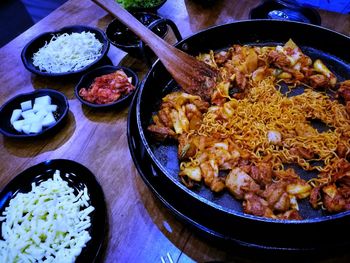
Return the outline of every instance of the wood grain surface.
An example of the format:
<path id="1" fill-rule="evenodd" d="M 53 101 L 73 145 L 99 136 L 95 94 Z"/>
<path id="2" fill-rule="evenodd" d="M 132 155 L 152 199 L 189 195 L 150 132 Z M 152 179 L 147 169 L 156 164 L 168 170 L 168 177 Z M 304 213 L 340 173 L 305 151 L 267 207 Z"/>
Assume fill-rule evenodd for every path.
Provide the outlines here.
<path id="1" fill-rule="evenodd" d="M 19 173 L 32 165 L 51 159 L 63 158 L 77 161 L 89 168 L 96 176 L 104 191 L 107 203 L 109 219 L 109 229 L 100 262 L 161 262 L 160 257 L 170 253 L 174 262 L 206 262 L 210 261 L 247 262 L 273 261 L 273 253 L 265 255 L 246 253 L 238 248 L 222 246 L 207 240 L 176 219 L 149 190 L 138 174 L 130 155 L 127 142 L 126 130 L 128 108 L 117 111 L 113 110 L 96 111 L 83 106 L 74 95 L 74 87 L 78 79 L 54 80 L 33 75 L 24 68 L 20 58 L 21 50 L 27 42 L 41 33 L 58 29 L 64 26 L 78 24 L 96 26 L 104 30 L 113 17 L 89 0 L 70 0 L 66 3 L 28 30 L 0 49 L 0 104 L 18 94 L 46 87 L 61 91 L 68 97 L 70 109 L 66 124 L 53 135 L 38 139 L 24 140 L 13 140 L 0 135 L 0 190 Z M 215 1 L 211 6 L 204 6 L 193 0 L 168 0 L 157 14 L 175 21 L 184 37 L 211 26 L 249 18 L 249 10 L 261 2 L 253 0 L 240 1 L 232 0 Z M 114 64 L 130 67 L 142 78 L 148 70 L 144 61 L 133 58 L 111 45 L 108 56 Z M 320 11 L 323 26 L 333 29 L 350 36 L 350 16 Z M 327 257 L 310 259 L 306 261 L 329 262 L 350 262 L 350 255 L 337 254 Z"/>

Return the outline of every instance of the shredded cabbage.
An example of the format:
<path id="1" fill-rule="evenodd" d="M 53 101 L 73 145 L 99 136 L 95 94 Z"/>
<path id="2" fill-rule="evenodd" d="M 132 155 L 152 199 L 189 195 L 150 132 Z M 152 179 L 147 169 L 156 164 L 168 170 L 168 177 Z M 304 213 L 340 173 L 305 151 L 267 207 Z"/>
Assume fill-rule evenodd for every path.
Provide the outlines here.
<path id="1" fill-rule="evenodd" d="M 54 35 L 51 39 L 49 43 L 45 43 L 44 47 L 40 48 L 37 52 L 33 54 L 33 65 L 37 67 L 42 71 L 45 71 L 51 73 L 58 73 L 73 72 L 79 70 L 95 61 L 102 53 L 103 44 L 96 38 L 94 33 L 82 31 L 84 32 L 71 34 L 65 33 L 58 36 Z"/>
<path id="2" fill-rule="evenodd" d="M 67 182 L 61 179 L 59 171 L 55 171 L 53 178 L 43 182 L 38 185 L 32 184 L 32 190 L 27 193 L 19 193 L 12 199 L 0 218 L 2 222 L 1 233 L 4 240 L 0 240 L 0 262 L 58 262 L 62 263 L 69 262 L 75 262 L 76 257 L 81 253 L 82 249 L 91 238 L 87 230 L 91 225 L 89 214 L 95 209 L 88 204 L 89 198 L 86 187 L 75 196 L 74 189 L 70 187 Z"/>

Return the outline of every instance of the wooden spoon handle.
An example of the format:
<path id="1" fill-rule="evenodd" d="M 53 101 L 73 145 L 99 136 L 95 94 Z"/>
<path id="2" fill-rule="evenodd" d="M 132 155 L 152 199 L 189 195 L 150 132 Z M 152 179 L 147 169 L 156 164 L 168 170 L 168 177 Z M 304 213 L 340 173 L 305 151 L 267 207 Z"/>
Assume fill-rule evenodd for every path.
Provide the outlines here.
<path id="1" fill-rule="evenodd" d="M 158 57 L 162 57 L 161 53 L 165 52 L 170 49 L 176 49 L 146 27 L 140 22 L 132 15 L 124 9 L 117 3 L 113 0 L 91 0 L 95 3 L 108 12 L 112 14 L 117 18 L 133 32 L 151 48 Z"/>

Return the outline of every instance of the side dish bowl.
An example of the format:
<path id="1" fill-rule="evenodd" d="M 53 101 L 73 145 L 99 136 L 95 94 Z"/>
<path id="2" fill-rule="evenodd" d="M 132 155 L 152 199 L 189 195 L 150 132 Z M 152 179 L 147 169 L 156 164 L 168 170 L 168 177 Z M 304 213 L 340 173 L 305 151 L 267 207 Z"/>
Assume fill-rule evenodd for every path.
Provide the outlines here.
<path id="1" fill-rule="evenodd" d="M 68 113 L 69 107 L 68 101 L 65 95 L 61 92 L 49 89 L 40 89 L 35 91 L 18 95 L 8 100 L 5 104 L 1 106 L 0 111 L 0 131 L 3 135 L 7 137 L 18 138 L 25 138 L 36 137 L 47 133 L 54 130 L 63 124 L 63 122 L 66 117 Z M 15 130 L 10 121 L 11 116 L 13 111 L 21 108 L 21 103 L 29 100 L 33 102 L 35 98 L 44 96 L 50 96 L 54 105 L 57 105 L 57 109 L 54 113 L 56 121 L 55 124 L 45 128 L 39 133 L 34 133 L 26 134 Z"/>
<path id="2" fill-rule="evenodd" d="M 9 206 L 10 201 L 20 193 L 29 193 L 32 189 L 32 183 L 39 184 L 53 178 L 53 173 L 58 169 L 61 173 L 61 178 L 68 183 L 69 187 L 74 188 L 74 195 L 77 195 L 79 191 L 83 191 L 86 186 L 90 200 L 87 202 L 96 209 L 91 214 L 91 226 L 86 230 L 90 233 L 91 238 L 74 261 L 78 263 L 85 262 L 98 262 L 101 254 L 103 250 L 102 245 L 105 240 L 106 234 L 108 231 L 108 219 L 104 194 L 102 189 L 94 174 L 86 167 L 81 164 L 71 160 L 63 159 L 53 159 L 35 165 L 25 170 L 16 176 L 5 186 L 1 189 L 0 196 L 0 214 Z M 0 240 L 2 237 L 2 231 L 0 231 Z M 4 223 L 0 222 L 0 226 Z"/>
<path id="3" fill-rule="evenodd" d="M 89 107 L 100 109 L 113 108 L 121 108 L 129 104 L 131 100 L 138 85 L 139 80 L 137 74 L 132 70 L 128 68 L 120 66 L 114 66 L 106 65 L 108 66 L 103 66 L 95 69 L 89 72 L 82 76 L 79 82 L 75 87 L 75 95 L 81 102 L 83 104 Z M 94 82 L 95 78 L 108 74 L 109 74 L 114 72 L 118 70 L 123 70 L 129 79 L 131 76 L 131 83 L 136 89 L 127 94 L 122 96 L 114 102 L 106 104 L 102 104 L 92 103 L 84 99 L 79 93 L 82 88 L 89 88 L 92 83 Z"/>
<path id="4" fill-rule="evenodd" d="M 140 39 L 123 24 L 117 19 L 115 19 L 107 26 L 106 33 L 108 39 L 113 45 L 122 50 L 128 53 L 133 56 L 137 56 L 141 55 L 140 44 Z M 147 26 L 153 22 L 157 20 L 162 19 L 162 17 L 156 14 L 144 12 L 136 12 L 132 14 L 144 25 Z M 168 31 L 168 27 L 166 23 L 162 23 L 156 26 L 151 30 L 155 33 L 160 37 L 163 38 L 165 37 Z"/>
<path id="5" fill-rule="evenodd" d="M 87 26 L 77 25 L 65 27 L 55 31 L 47 32 L 40 35 L 36 37 L 27 44 L 23 49 L 21 54 L 21 58 L 25 68 L 29 71 L 35 74 L 47 77 L 63 77 L 80 75 L 85 73 L 93 67 L 98 65 L 103 59 L 106 55 L 109 49 L 109 42 L 106 37 L 105 33 L 101 30 L 97 28 Z M 49 43 L 51 39 L 55 36 L 60 36 L 63 34 L 81 33 L 83 32 L 91 32 L 98 41 L 102 44 L 102 48 L 99 55 L 89 64 L 77 70 L 57 73 L 53 73 L 39 69 L 39 67 L 35 66 L 33 62 L 33 56 L 40 48 L 44 47 L 46 43 Z"/>

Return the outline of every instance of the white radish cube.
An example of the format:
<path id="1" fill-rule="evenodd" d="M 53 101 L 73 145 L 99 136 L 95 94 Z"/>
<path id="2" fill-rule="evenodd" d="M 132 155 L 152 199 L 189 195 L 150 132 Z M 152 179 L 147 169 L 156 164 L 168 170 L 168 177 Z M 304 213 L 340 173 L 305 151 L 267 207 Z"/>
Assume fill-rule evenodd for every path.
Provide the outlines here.
<path id="1" fill-rule="evenodd" d="M 57 111 L 57 105 L 51 104 L 52 105 L 47 105 L 46 107 L 47 111 L 49 111 L 53 112 Z"/>
<path id="2" fill-rule="evenodd" d="M 128 77 L 128 82 L 131 83 L 132 83 L 132 77 Z"/>
<path id="3" fill-rule="evenodd" d="M 48 105 L 40 104 L 36 104 L 36 102 L 33 106 L 33 111 L 36 112 L 37 112 L 43 109 L 46 110 L 46 106 Z"/>
<path id="4" fill-rule="evenodd" d="M 48 114 L 48 111 L 44 108 L 42 109 L 35 113 L 37 114 L 34 115 L 39 116 L 43 118 Z"/>
<path id="5" fill-rule="evenodd" d="M 49 112 L 46 116 L 42 121 L 42 123 L 43 127 L 47 127 L 52 125 L 56 123 L 56 121 L 52 112 Z"/>
<path id="6" fill-rule="evenodd" d="M 42 131 L 42 123 L 39 121 L 35 122 L 34 122 L 31 124 L 29 132 L 32 133 L 38 133 Z"/>
<path id="7" fill-rule="evenodd" d="M 13 122 L 17 121 L 21 116 L 22 110 L 20 109 L 17 109 L 13 110 L 10 120 L 10 123 L 13 124 Z"/>
<path id="8" fill-rule="evenodd" d="M 43 105 L 50 105 L 51 103 L 51 97 L 47 95 L 45 96 L 35 98 L 34 104 Z"/>
<path id="9" fill-rule="evenodd" d="M 40 122 L 44 119 L 46 115 L 44 116 L 40 115 L 36 115 L 36 113 L 34 116 L 28 119 L 30 123 L 39 122 Z"/>
<path id="10" fill-rule="evenodd" d="M 22 111 L 26 111 L 32 109 L 32 101 L 30 100 L 23 102 L 20 104 L 21 106 Z"/>
<path id="11" fill-rule="evenodd" d="M 23 111 L 21 114 L 24 119 L 26 119 L 31 118 L 35 116 L 35 114 L 33 110 L 26 110 L 28 111 Z"/>
<path id="12" fill-rule="evenodd" d="M 18 121 L 14 121 L 12 124 L 15 130 L 19 131 L 17 132 L 22 132 L 22 127 L 24 124 L 24 120 L 16 120 Z"/>
<path id="13" fill-rule="evenodd" d="M 24 124 L 22 127 L 22 131 L 27 134 L 31 133 L 30 132 L 31 124 Z"/>

